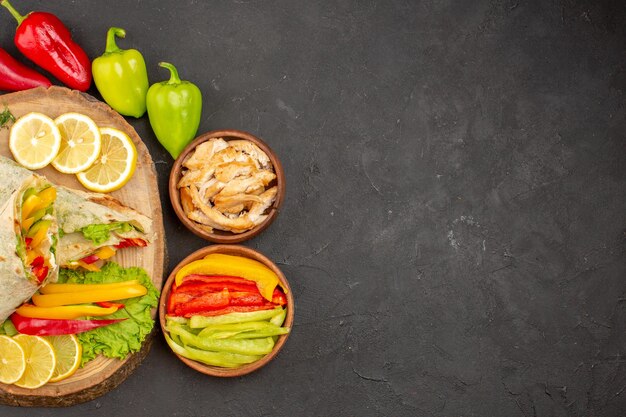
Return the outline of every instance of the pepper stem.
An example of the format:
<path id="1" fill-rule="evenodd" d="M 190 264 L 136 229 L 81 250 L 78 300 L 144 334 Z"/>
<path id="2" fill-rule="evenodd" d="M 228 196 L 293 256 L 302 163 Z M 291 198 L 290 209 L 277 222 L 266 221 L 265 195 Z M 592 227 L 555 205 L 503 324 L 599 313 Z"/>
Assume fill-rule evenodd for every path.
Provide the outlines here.
<path id="1" fill-rule="evenodd" d="M 158 66 L 165 68 L 167 68 L 170 72 L 170 78 L 167 84 L 180 84 L 181 80 L 178 74 L 178 72 L 175 66 L 169 63 L 165 62 L 159 62 Z"/>
<path id="2" fill-rule="evenodd" d="M 121 38 L 125 38 L 126 33 L 124 29 L 116 27 L 112 27 L 108 29 L 107 35 L 105 53 L 111 53 L 120 51 L 120 49 L 116 43 L 116 36 Z"/>
<path id="3" fill-rule="evenodd" d="M 11 14 L 17 21 L 19 26 L 25 18 L 25 16 L 23 16 L 10 4 L 8 0 L 1 0 L 0 3 L 3 6 L 7 9 L 8 9 Z"/>

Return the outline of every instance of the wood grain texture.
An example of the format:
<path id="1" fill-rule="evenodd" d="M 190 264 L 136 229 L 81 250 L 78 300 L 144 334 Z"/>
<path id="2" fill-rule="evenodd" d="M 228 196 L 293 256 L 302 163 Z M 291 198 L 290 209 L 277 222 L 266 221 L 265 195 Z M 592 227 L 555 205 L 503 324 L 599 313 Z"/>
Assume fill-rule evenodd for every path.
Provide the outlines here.
<path id="1" fill-rule="evenodd" d="M 7 106 L 16 118 L 31 112 L 40 112 L 54 118 L 66 112 L 79 112 L 92 118 L 99 127 L 112 127 L 125 132 L 133 140 L 138 152 L 137 168 L 133 177 L 123 188 L 109 194 L 126 205 L 152 218 L 156 237 L 154 242 L 146 248 L 129 248 L 119 251 L 112 260 L 124 266 L 140 266 L 148 272 L 157 288 L 161 288 L 167 262 L 162 215 L 154 165 L 146 147 L 132 127 L 117 113 L 105 104 L 86 94 L 60 87 L 52 87 L 48 89 L 40 88 L 0 96 L 0 105 Z M 146 337 L 141 350 L 123 360 L 111 359 L 100 356 L 90 362 L 68 379 L 54 383 L 49 383 L 38 389 L 30 390 L 11 385 L 0 384 L 0 403 L 18 406 L 67 406 L 91 400 L 111 390 L 129 376 L 148 353 L 155 331 Z M 63 174 L 58 172 L 50 166 L 36 172 L 47 177 L 54 183 L 76 189 L 85 190 L 74 175 Z M 1 129 L 0 134 L 0 155 L 11 157 L 8 142 L 9 129 Z M 156 318 L 156 309 L 151 314 Z"/>

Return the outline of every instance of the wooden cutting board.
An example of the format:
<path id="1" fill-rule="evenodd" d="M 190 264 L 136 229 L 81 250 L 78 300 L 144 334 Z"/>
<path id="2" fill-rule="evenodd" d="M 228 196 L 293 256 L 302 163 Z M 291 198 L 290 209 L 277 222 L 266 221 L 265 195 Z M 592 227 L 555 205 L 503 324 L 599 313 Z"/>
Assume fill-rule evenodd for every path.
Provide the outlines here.
<path id="1" fill-rule="evenodd" d="M 156 237 L 155 242 L 145 248 L 128 248 L 120 251 L 112 260 L 124 266 L 139 266 L 147 271 L 158 290 L 162 287 L 163 276 L 166 266 L 166 251 L 161 207 L 154 164 L 146 147 L 133 128 L 116 112 L 107 105 L 86 94 L 60 87 L 34 89 L 0 96 L 0 112 L 7 106 L 16 118 L 31 112 L 40 112 L 54 119 L 65 112 L 79 112 L 92 118 L 99 127 L 112 127 L 127 133 L 136 146 L 138 154 L 137 168 L 132 179 L 121 189 L 110 194 L 125 204 L 152 218 Z M 0 384 L 0 403 L 17 406 L 67 406 L 91 400 L 113 389 L 132 373 L 148 353 L 155 331 L 145 339 L 141 350 L 123 360 L 111 359 L 100 356 L 75 373 L 71 378 L 55 383 L 49 383 L 38 389 L 30 390 L 11 385 Z M 44 175 L 54 183 L 81 190 L 85 190 L 73 175 L 59 173 L 50 166 L 36 172 Z M 0 129 L 0 154 L 11 158 L 8 142 L 9 129 Z M 156 318 L 156 308 L 151 314 Z"/>

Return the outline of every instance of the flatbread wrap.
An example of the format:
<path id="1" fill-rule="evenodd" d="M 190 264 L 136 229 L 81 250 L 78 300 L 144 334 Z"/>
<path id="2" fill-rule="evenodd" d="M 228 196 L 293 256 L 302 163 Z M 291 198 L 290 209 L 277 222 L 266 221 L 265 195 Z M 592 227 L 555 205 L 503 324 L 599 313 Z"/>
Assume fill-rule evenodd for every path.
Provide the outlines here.
<path id="1" fill-rule="evenodd" d="M 90 270 L 98 270 L 103 261 L 113 256 L 121 248 L 146 246 L 154 240 L 154 232 L 150 218 L 124 205 L 113 197 L 103 194 L 80 191 L 56 185 L 57 198 L 55 204 L 55 212 L 58 224 L 58 242 L 56 254 L 56 262 L 59 267 L 74 268 L 81 267 Z M 17 188 L 22 180 L 34 174 L 11 160 L 0 156 L 0 175 L 6 174 L 9 184 L 17 183 L 11 188 Z"/>
<path id="2" fill-rule="evenodd" d="M 0 163 L 0 174 L 2 178 L 0 185 L 0 322 L 4 321 L 15 309 L 34 294 L 39 287 L 49 282 L 56 282 L 58 274 L 58 263 L 56 257 L 56 251 L 58 240 L 58 226 L 55 214 L 54 204 L 56 197 L 56 188 L 44 178 L 20 167 L 9 160 L 3 159 Z"/>
<path id="3" fill-rule="evenodd" d="M 95 269 L 97 262 L 112 257 L 118 249 L 137 246 L 147 246 L 154 238 L 151 219 L 132 209 L 125 206 L 115 199 L 107 195 L 95 193 L 91 193 L 59 187 L 58 191 L 57 212 L 60 230 L 59 253 L 59 263 L 61 267 Z"/>

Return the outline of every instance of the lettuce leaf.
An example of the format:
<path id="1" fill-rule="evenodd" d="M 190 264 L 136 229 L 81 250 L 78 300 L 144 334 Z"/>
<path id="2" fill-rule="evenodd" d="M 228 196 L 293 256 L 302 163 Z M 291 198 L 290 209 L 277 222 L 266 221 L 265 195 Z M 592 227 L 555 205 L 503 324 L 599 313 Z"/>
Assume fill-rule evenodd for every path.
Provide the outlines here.
<path id="1" fill-rule="evenodd" d="M 108 224 L 94 224 L 86 226 L 81 229 L 80 230 L 85 238 L 90 240 L 96 245 L 100 245 L 109 240 L 112 231 L 117 231 L 124 233 L 131 231 L 134 227 L 130 223 L 126 222 L 115 222 Z"/>
<path id="2" fill-rule="evenodd" d="M 136 279 L 149 290 L 145 296 L 118 301 L 126 306 L 109 316 L 99 317 L 93 319 L 110 319 L 127 318 L 124 321 L 78 334 L 77 336 L 83 347 L 82 366 L 100 354 L 110 358 L 124 359 L 128 354 L 138 352 L 145 338 L 152 330 L 154 326 L 154 321 L 151 316 L 151 309 L 156 308 L 158 304 L 159 292 L 144 269 L 137 267 L 125 268 L 114 262 L 109 262 L 98 272 L 60 269 L 59 283 L 76 283 L 95 284 L 119 282 Z"/>

